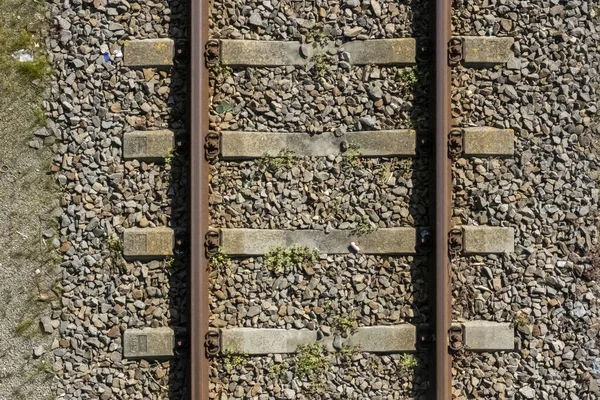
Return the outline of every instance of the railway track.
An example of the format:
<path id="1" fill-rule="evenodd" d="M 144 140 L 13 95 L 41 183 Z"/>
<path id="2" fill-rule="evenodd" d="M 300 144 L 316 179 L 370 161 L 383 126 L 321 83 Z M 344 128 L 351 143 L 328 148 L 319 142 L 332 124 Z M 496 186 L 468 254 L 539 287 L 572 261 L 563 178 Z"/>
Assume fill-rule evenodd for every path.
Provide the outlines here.
<path id="1" fill-rule="evenodd" d="M 344 26 L 331 30 L 325 17 L 301 26 L 300 40 L 265 40 L 278 35 L 249 10 L 239 11 L 265 29 L 247 41 L 208 20 L 228 12 L 212 9 L 208 2 L 193 2 L 191 16 L 191 163 L 190 376 L 191 398 L 374 398 L 379 397 L 452 399 L 452 358 L 468 352 L 513 351 L 515 330 L 510 323 L 454 320 L 452 309 L 452 267 L 468 256 L 514 252 L 514 229 L 503 226 L 466 226 L 452 223 L 452 165 L 456 159 L 514 156 L 513 131 L 484 126 L 453 126 L 451 115 L 451 67 L 502 67 L 511 56 L 512 38 L 451 36 L 449 2 L 435 3 L 434 37 L 399 37 L 394 33 L 372 38 L 360 27 Z M 132 229 L 124 232 L 125 257 L 158 258 L 171 254 L 173 232 L 166 228 Z M 125 357 L 170 357 L 171 330 L 126 331 Z M 174 138 L 168 131 L 137 132 L 128 134 L 123 144 L 131 159 L 164 158 Z M 167 64 L 174 45 L 169 40 L 126 42 L 124 62 L 132 67 Z M 374 1 L 368 8 L 375 15 L 382 12 Z"/>

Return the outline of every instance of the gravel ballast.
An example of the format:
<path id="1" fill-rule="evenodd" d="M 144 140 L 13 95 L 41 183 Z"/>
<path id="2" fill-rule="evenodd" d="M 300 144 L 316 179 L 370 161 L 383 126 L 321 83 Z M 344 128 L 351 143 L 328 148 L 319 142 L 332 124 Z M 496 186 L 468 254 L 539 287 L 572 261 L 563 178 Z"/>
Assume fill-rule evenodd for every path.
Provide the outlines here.
<path id="1" fill-rule="evenodd" d="M 457 398 L 481 397 L 486 398 L 598 398 L 598 326 L 599 319 L 597 301 L 599 290 L 594 273 L 598 267 L 591 256 L 597 245 L 598 160 L 594 147 L 598 132 L 597 103 L 598 56 L 597 7 L 589 3 L 573 2 L 564 5 L 553 2 L 460 3 L 454 10 L 454 25 L 456 34 L 491 35 L 509 35 L 515 38 L 514 58 L 500 68 L 479 70 L 456 68 L 453 72 L 453 116 L 456 126 L 484 125 L 515 129 L 516 153 L 513 159 L 457 159 L 454 172 L 454 218 L 462 224 L 510 226 L 516 231 L 515 254 L 457 259 L 454 264 L 453 294 L 455 318 L 478 319 L 513 322 L 518 336 L 515 352 L 487 354 L 464 353 L 455 363 L 454 389 Z"/>

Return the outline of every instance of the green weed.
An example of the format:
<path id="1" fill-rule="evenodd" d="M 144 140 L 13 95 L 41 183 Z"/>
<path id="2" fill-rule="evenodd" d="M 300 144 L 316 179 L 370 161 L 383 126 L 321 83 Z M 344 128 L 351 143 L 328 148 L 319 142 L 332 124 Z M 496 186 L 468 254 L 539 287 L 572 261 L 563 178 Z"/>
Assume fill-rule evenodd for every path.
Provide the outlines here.
<path id="1" fill-rule="evenodd" d="M 168 148 L 167 152 L 167 156 L 164 159 L 164 164 L 167 165 L 172 165 L 173 159 L 173 150 L 172 148 Z"/>
<path id="2" fill-rule="evenodd" d="M 230 257 L 226 254 L 224 252 L 222 247 L 219 247 L 216 253 L 210 257 L 209 262 L 209 266 L 214 270 L 222 272 L 230 265 L 231 261 Z"/>
<path id="3" fill-rule="evenodd" d="M 397 76 L 398 80 L 399 80 L 406 83 L 415 84 L 418 80 L 416 75 L 417 67 L 413 66 L 414 67 L 409 67 L 401 69 L 398 70 Z"/>
<path id="4" fill-rule="evenodd" d="M 224 361 L 225 370 L 230 373 L 242 367 L 245 363 L 248 355 L 243 353 L 238 353 L 228 350 L 227 350 L 222 353 L 222 357 Z"/>
<path id="5" fill-rule="evenodd" d="M 355 318 L 351 317 L 345 317 L 339 316 L 335 318 L 333 326 L 336 331 L 341 334 L 345 335 L 349 334 L 354 331 L 357 325 Z"/>
<path id="6" fill-rule="evenodd" d="M 318 54 L 311 57 L 311 60 L 314 65 L 314 70 L 316 74 L 320 77 L 324 77 L 326 74 L 328 69 L 329 61 L 329 57 L 323 54 Z"/>
<path id="7" fill-rule="evenodd" d="M 233 110 L 233 105 L 227 102 L 223 101 L 217 105 L 215 111 L 216 109 L 217 114 L 223 114 L 234 111 Z"/>
<path id="8" fill-rule="evenodd" d="M 361 159 L 362 154 L 359 145 L 354 143 L 349 143 L 344 153 L 346 157 L 346 161 L 349 165 L 353 167 L 357 167 L 362 164 Z"/>
<path id="9" fill-rule="evenodd" d="M 362 217 L 353 231 L 353 233 L 359 236 L 365 235 L 373 232 L 377 231 L 378 227 L 370 221 L 370 219 L 367 215 L 363 215 Z"/>
<path id="10" fill-rule="evenodd" d="M 418 361 L 413 354 L 402 354 L 400 358 L 399 369 L 399 373 L 403 375 L 412 375 L 417 367 L 418 365 Z"/>
<path id="11" fill-rule="evenodd" d="M 267 252 L 264 257 L 264 264 L 266 268 L 276 274 L 288 273 L 298 267 L 305 267 L 315 263 L 318 259 L 318 251 L 302 246 L 295 246 L 291 248 L 281 247 L 275 247 Z"/>
<path id="12" fill-rule="evenodd" d="M 294 358 L 295 362 L 294 369 L 295 373 L 298 377 L 313 380 L 325 374 L 330 366 L 330 360 L 324 353 L 323 347 L 319 344 L 311 344 L 313 345 L 300 346 L 297 353 Z"/>
<path id="13" fill-rule="evenodd" d="M 278 155 L 275 157 L 265 154 L 260 158 L 256 160 L 256 164 L 259 168 L 273 172 L 283 168 L 290 168 L 297 164 L 297 159 L 293 151 L 285 150 L 281 150 Z"/>

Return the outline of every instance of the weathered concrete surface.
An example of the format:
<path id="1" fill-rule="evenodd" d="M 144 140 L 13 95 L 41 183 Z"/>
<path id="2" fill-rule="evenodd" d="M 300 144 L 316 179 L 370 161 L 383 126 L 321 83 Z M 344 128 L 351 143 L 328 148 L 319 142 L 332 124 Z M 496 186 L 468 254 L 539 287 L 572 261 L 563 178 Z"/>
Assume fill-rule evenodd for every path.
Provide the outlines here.
<path id="1" fill-rule="evenodd" d="M 510 323 L 501 323 L 481 320 L 479 321 L 470 321 L 462 323 L 464 334 L 465 346 L 471 350 L 478 351 L 510 351 L 514 350 L 514 330 Z"/>
<path id="2" fill-rule="evenodd" d="M 316 331 L 302 329 L 236 328 L 221 329 L 221 351 L 229 351 L 237 353 L 244 353 L 250 355 L 258 355 L 282 353 L 295 353 L 299 346 L 321 343 L 329 352 L 337 349 L 333 346 L 334 336 L 327 336 L 320 340 Z M 404 324 L 391 326 L 376 326 L 359 328 L 347 338 L 338 337 L 338 350 L 342 345 L 359 346 L 362 351 L 377 353 L 388 353 L 411 352 L 416 350 L 416 329 L 414 325 Z"/>
<path id="3" fill-rule="evenodd" d="M 388 353 L 411 352 L 416 350 L 416 326 L 408 324 L 390 326 L 378 326 L 362 327 L 358 329 L 343 342 L 351 346 L 359 346 L 362 351 L 377 353 Z"/>
<path id="4" fill-rule="evenodd" d="M 124 65 L 130 67 L 167 67 L 173 65 L 174 51 L 174 44 L 172 39 L 144 39 L 142 40 L 133 40 L 125 41 L 123 48 L 124 57 L 123 60 Z"/>
<path id="5" fill-rule="evenodd" d="M 514 228 L 482 226 L 466 226 L 462 226 L 464 236 L 463 240 L 464 254 L 481 254 L 504 253 L 510 253 L 514 252 Z"/>
<path id="6" fill-rule="evenodd" d="M 169 256 L 173 254 L 173 230 L 165 227 L 160 227 L 156 228 L 130 228 L 125 230 L 123 234 L 123 256 L 129 259 L 140 259 L 159 258 Z"/>
<path id="7" fill-rule="evenodd" d="M 123 357 L 131 359 L 139 358 L 156 359 L 168 358 L 173 356 L 174 340 L 174 333 L 172 329 L 167 327 L 159 328 L 127 329 L 123 335 Z"/>
<path id="8" fill-rule="evenodd" d="M 221 132 L 221 156 L 225 159 L 241 159 L 258 158 L 264 155 L 276 156 L 283 150 L 288 150 L 299 156 L 327 156 L 331 154 L 340 154 L 342 142 L 356 145 L 362 156 L 370 157 L 385 156 L 411 156 L 415 154 L 416 140 L 416 132 L 412 130 L 389 130 L 385 131 L 366 131 L 348 132 L 342 137 L 337 137 L 332 133 L 325 133 L 313 136 L 308 141 L 308 134 L 304 133 L 250 132 L 228 131 Z"/>
<path id="9" fill-rule="evenodd" d="M 133 159 L 152 161 L 164 160 L 171 152 L 174 146 L 174 133 L 169 130 L 156 130 L 154 131 L 138 131 L 126 132 L 123 137 L 123 157 L 128 160 Z"/>
<path id="10" fill-rule="evenodd" d="M 395 38 L 397 39 L 358 40 L 345 43 L 341 46 L 346 52 L 350 53 L 350 63 L 356 65 L 365 65 L 369 64 L 384 65 L 411 65 L 416 63 L 416 40 L 413 38 Z"/>
<path id="11" fill-rule="evenodd" d="M 336 54 L 337 50 L 334 41 L 321 46 L 310 44 L 301 51 L 301 42 L 241 40 L 220 39 L 221 64 L 232 66 L 270 66 L 307 65 L 315 55 Z M 380 39 L 363 41 L 359 40 L 345 43 L 341 46 L 350 56 L 350 63 L 357 65 L 373 64 L 386 65 L 410 65 L 416 63 L 416 42 L 414 38 L 399 38 L 397 39 Z"/>
<path id="12" fill-rule="evenodd" d="M 267 328 L 263 329 L 246 328 L 221 329 L 221 350 L 252 355 L 259 355 L 281 353 L 292 353 L 296 352 L 298 346 L 313 344 L 317 342 L 317 331 L 305 329 L 294 330 L 292 329 L 271 329 Z"/>
<path id="13" fill-rule="evenodd" d="M 298 65 L 304 65 L 308 63 L 308 59 L 303 57 L 300 53 L 300 42 L 276 41 L 236 40 L 228 40 L 220 40 L 221 64 L 233 66 L 275 66 Z"/>
<path id="14" fill-rule="evenodd" d="M 463 41 L 463 64 L 471 66 L 482 66 L 506 63 L 512 54 L 511 48 L 515 39 L 508 37 L 495 37 L 473 36 L 463 36 L 459 38 Z"/>
<path id="15" fill-rule="evenodd" d="M 488 127 L 472 127 L 464 129 L 463 155 L 468 156 L 514 156 L 514 131 L 510 129 L 499 129 Z"/>
<path id="16" fill-rule="evenodd" d="M 353 235 L 350 230 L 334 230 L 327 234 L 323 231 L 315 230 L 299 230 L 293 231 L 285 230 L 221 229 L 221 244 L 225 253 L 232 256 L 253 255 L 261 255 L 278 246 L 291 247 L 295 245 L 318 249 L 321 253 L 334 254 L 345 254 L 350 252 L 350 243 L 354 242 L 360 247 L 360 251 L 365 254 L 415 254 L 416 232 L 414 228 L 402 227 L 398 228 L 384 228 L 363 236 Z"/>

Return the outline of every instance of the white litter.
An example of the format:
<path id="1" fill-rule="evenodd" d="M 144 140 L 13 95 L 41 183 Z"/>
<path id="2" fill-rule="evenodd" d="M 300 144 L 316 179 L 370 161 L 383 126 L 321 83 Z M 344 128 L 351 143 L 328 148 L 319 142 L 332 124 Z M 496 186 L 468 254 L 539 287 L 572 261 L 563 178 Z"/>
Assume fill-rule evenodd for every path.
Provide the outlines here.
<path id="1" fill-rule="evenodd" d="M 123 54 L 121 50 L 120 49 L 116 49 L 113 52 L 113 56 L 114 54 L 115 58 L 119 58 L 123 57 Z"/>
<path id="2" fill-rule="evenodd" d="M 32 62 L 34 59 L 33 51 L 22 49 L 12 53 L 12 57 L 20 62 Z"/>
<path id="3" fill-rule="evenodd" d="M 358 253 L 360 252 L 360 248 L 357 246 L 355 242 L 351 242 L 350 245 L 350 246 L 354 251 Z"/>

